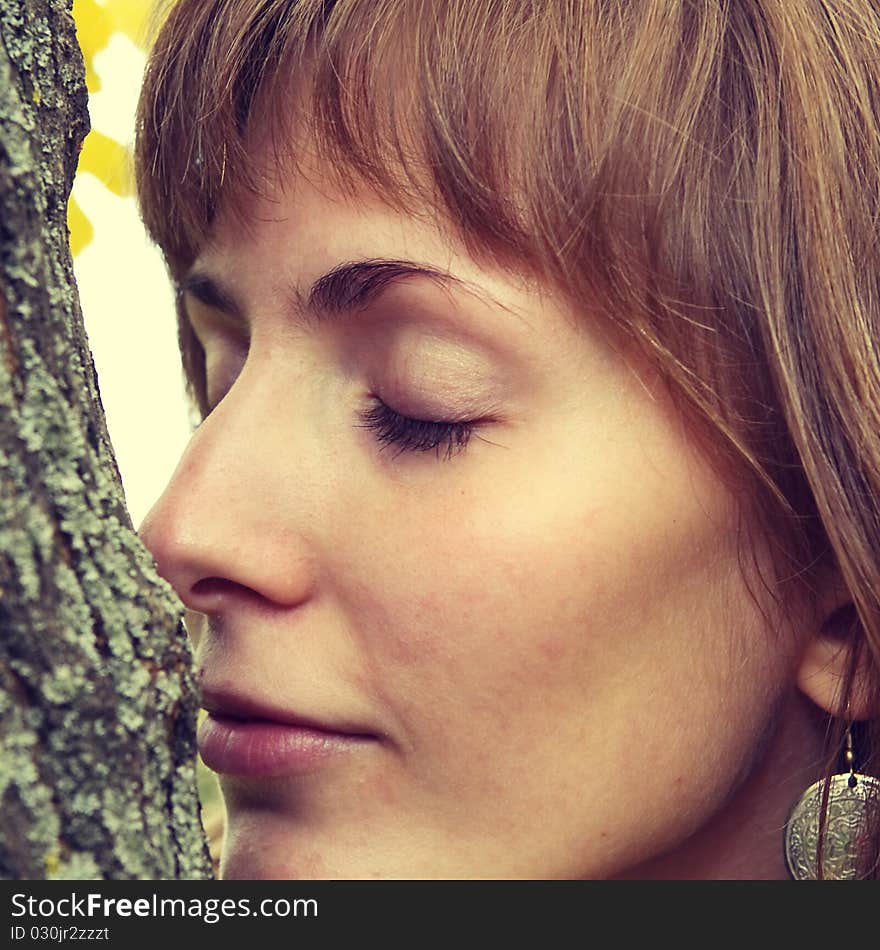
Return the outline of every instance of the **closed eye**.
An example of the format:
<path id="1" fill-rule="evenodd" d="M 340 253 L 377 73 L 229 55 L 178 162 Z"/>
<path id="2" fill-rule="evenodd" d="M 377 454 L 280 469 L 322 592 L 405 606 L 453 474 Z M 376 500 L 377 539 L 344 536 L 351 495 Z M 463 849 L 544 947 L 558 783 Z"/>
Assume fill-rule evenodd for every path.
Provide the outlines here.
<path id="1" fill-rule="evenodd" d="M 382 448 L 395 447 L 394 458 L 405 452 L 419 452 L 436 451 L 438 459 L 448 460 L 464 451 L 477 425 L 476 421 L 439 421 L 415 419 L 396 412 L 377 397 L 373 397 L 373 405 L 362 414 L 360 427 L 373 430 Z"/>

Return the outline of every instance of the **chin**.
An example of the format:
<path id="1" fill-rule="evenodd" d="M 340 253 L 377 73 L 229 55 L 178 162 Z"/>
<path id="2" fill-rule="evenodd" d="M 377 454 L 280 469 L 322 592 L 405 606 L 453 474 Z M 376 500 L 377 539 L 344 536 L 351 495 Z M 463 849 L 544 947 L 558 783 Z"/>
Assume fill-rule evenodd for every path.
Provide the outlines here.
<path id="1" fill-rule="evenodd" d="M 272 848 L 264 851 L 250 847 L 248 848 L 224 848 L 220 863 L 220 880 L 271 880 L 326 879 L 330 876 L 326 869 L 321 867 L 322 862 L 317 862 L 313 857 L 305 861 L 297 861 L 293 855 L 283 857 L 271 853 Z"/>
<path id="2" fill-rule="evenodd" d="M 326 843 L 310 840 L 314 836 L 301 833 L 292 834 L 296 819 L 280 819 L 276 816 L 263 816 L 262 820 L 252 815 L 245 821 L 231 823 L 227 830 L 220 858 L 219 876 L 221 880 L 333 880 L 364 876 L 351 867 L 350 854 L 335 854 L 336 860 L 328 860 L 330 850 Z"/>
<path id="3" fill-rule="evenodd" d="M 256 840 L 246 841 L 234 839 L 225 843 L 221 856 L 219 874 L 220 880 L 279 880 L 322 879 L 330 876 L 328 869 L 316 854 L 305 854 L 299 849 L 287 847 L 277 840 L 265 843 Z"/>

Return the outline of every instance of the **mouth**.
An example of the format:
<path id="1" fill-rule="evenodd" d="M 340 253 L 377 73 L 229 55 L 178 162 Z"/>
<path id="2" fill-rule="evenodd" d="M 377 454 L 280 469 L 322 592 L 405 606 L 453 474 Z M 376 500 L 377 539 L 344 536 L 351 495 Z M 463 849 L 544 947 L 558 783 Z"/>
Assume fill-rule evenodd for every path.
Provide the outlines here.
<path id="1" fill-rule="evenodd" d="M 347 723 L 312 718 L 286 711 L 274 710 L 242 696 L 204 692 L 203 704 L 208 713 L 199 728 L 197 740 L 200 754 L 207 767 L 223 775 L 249 777 L 266 777 L 305 774 L 326 763 L 361 751 L 378 743 L 381 738 Z"/>

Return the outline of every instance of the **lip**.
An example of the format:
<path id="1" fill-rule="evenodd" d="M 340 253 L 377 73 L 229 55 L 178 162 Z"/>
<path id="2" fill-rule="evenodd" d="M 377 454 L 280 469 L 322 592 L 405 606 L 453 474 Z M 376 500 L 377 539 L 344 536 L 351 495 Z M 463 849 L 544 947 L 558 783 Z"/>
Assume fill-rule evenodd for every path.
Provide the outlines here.
<path id="1" fill-rule="evenodd" d="M 200 753 L 206 766 L 223 775 L 258 777 L 304 774 L 331 760 L 350 755 L 376 743 L 379 737 L 347 725 L 328 723 L 285 711 L 269 709 L 258 702 L 238 696 L 220 696 L 206 693 L 202 702 L 209 713 L 199 727 L 197 739 Z"/>

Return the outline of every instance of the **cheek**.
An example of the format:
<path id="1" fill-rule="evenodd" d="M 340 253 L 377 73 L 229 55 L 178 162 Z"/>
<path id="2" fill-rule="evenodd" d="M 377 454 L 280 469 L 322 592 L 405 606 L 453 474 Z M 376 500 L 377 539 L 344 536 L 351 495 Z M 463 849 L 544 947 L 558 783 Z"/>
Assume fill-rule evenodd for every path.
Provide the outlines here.
<path id="1" fill-rule="evenodd" d="M 576 615 L 582 608 L 585 583 L 594 589 L 604 583 L 592 568 L 590 546 L 583 543 L 591 534 L 593 512 L 555 511 L 540 499 L 527 503 L 510 489 L 488 503 L 458 497 L 452 513 L 402 517 L 391 559 L 377 550 L 371 561 L 376 581 L 373 590 L 385 595 L 373 601 L 386 615 L 399 636 L 382 639 L 401 663 L 411 666 L 437 661 L 449 665 L 468 666 L 479 657 L 517 655 L 533 649 L 550 660 L 562 660 L 567 650 L 567 637 L 542 620 Z"/>
<path id="2" fill-rule="evenodd" d="M 406 705 L 406 716 L 436 715 L 439 709 L 451 717 L 481 715 L 481 725 L 503 723 L 525 711 L 536 720 L 549 713 L 583 721 L 585 712 L 633 704 L 627 715 L 640 722 L 642 710 L 656 702 L 671 719 L 678 684 L 688 683 L 679 700 L 684 709 L 697 686 L 732 693 L 742 670 L 759 666 L 754 649 L 744 663 L 736 648 L 755 639 L 730 621 L 729 611 L 751 615 L 738 584 L 735 532 L 724 527 L 724 515 L 708 518 L 703 502 L 672 495 L 662 484 L 627 493 L 620 484 L 585 501 L 581 478 L 567 490 L 544 472 L 496 486 L 490 497 L 462 492 L 442 507 L 404 506 L 381 540 L 355 556 L 370 578 L 352 598 L 359 603 L 360 631 L 374 671 L 394 706 Z M 708 694 L 707 704 L 724 698 Z"/>
<path id="3" fill-rule="evenodd" d="M 516 720 L 536 718 L 536 696 L 544 710 L 580 715 L 585 695 L 592 691 L 591 681 L 604 673 L 603 655 L 613 655 L 622 622 L 621 603 L 632 599 L 632 576 L 640 576 L 637 556 L 620 559 L 618 538 L 609 531 L 608 514 L 583 502 L 583 492 L 536 492 L 530 478 L 521 484 L 498 485 L 490 499 L 460 493 L 441 512 L 411 509 L 394 520 L 394 538 L 357 555 L 358 564 L 370 565 L 370 582 L 357 593 L 365 652 L 372 658 L 371 671 L 386 690 L 386 698 L 407 722 L 427 723 L 433 733 L 453 732 L 452 723 L 469 720 L 469 729 L 507 733 Z"/>

